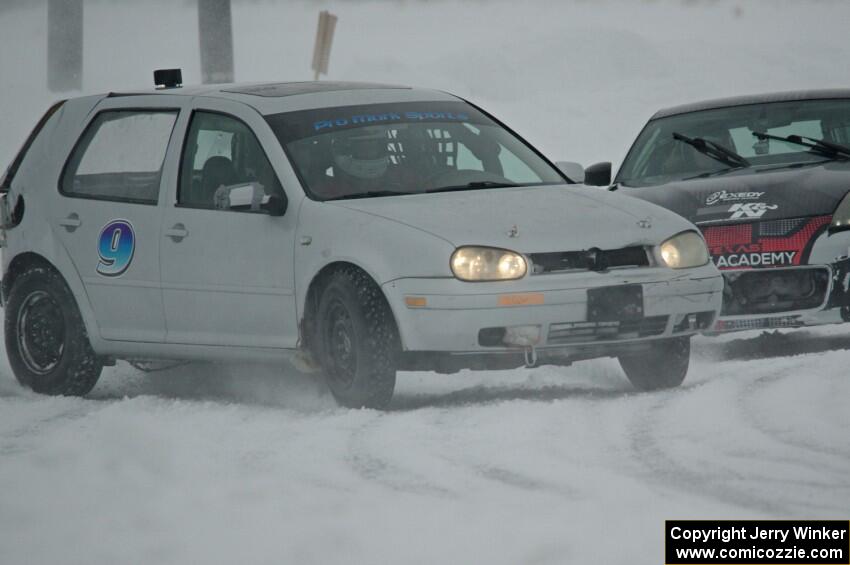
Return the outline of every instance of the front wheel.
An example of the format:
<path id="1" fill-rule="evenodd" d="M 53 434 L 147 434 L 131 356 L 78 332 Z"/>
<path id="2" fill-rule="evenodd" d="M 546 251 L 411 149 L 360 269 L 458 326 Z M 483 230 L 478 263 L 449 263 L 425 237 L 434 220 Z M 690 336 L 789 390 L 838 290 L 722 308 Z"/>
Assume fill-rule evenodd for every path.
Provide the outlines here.
<path id="1" fill-rule="evenodd" d="M 92 350 L 80 313 L 70 289 L 58 273 L 51 269 L 41 266 L 33 266 L 21 273 L 14 282 L 5 309 L 5 338 L 7 354 L 11 367 L 18 381 L 38 393 L 56 395 L 82 396 L 88 393 L 96 384 L 102 369 L 102 363 Z"/>
<path id="2" fill-rule="evenodd" d="M 392 313 L 380 288 L 362 271 L 350 267 L 333 274 L 321 297 L 318 310 L 317 339 L 320 360 L 329 388 L 339 404 L 353 408 L 385 408 L 389 403 L 394 392 L 399 344 L 398 334 Z"/>
<path id="3" fill-rule="evenodd" d="M 679 387 L 684 380 L 688 372 L 690 356 L 690 337 L 685 337 L 654 341 L 648 350 L 639 353 L 619 356 L 619 362 L 629 380 L 636 389 L 643 391 L 649 391 Z"/>

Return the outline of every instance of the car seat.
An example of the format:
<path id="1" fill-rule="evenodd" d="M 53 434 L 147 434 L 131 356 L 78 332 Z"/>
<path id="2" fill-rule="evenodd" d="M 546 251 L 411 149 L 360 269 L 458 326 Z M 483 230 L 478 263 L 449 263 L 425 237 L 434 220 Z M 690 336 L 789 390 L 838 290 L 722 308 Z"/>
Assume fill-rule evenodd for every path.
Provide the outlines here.
<path id="1" fill-rule="evenodd" d="M 215 203 L 215 193 L 218 188 L 223 185 L 227 186 L 237 183 L 237 176 L 235 168 L 232 162 L 229 158 L 222 156 L 214 156 L 207 159 L 203 166 L 201 175 L 200 192 L 194 196 L 192 204 L 197 204 L 207 207 L 212 207 Z"/>

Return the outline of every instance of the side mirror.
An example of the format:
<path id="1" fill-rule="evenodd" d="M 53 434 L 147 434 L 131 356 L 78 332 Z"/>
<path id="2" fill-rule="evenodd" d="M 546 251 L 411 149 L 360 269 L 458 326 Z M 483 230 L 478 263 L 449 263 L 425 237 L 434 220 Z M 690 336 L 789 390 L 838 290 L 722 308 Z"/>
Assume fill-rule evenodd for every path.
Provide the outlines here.
<path id="1" fill-rule="evenodd" d="M 612 162 L 600 162 L 587 167 L 584 172 L 584 183 L 591 186 L 607 186 L 611 183 L 612 169 Z"/>
<path id="2" fill-rule="evenodd" d="M 288 203 L 285 196 L 267 195 L 261 184 L 254 182 L 244 184 L 227 186 L 220 186 L 215 192 L 215 205 L 216 209 L 239 211 L 252 211 L 256 212 L 261 210 L 272 216 L 284 216 Z"/>
<path id="3" fill-rule="evenodd" d="M 576 183 L 583 183 L 585 178 L 585 170 L 579 163 L 566 161 L 557 161 L 555 164 L 561 172 L 565 175 L 572 181 Z"/>
<path id="4" fill-rule="evenodd" d="M 283 216 L 286 211 L 288 203 L 285 196 L 272 195 L 261 205 L 261 209 L 265 210 L 270 216 Z"/>

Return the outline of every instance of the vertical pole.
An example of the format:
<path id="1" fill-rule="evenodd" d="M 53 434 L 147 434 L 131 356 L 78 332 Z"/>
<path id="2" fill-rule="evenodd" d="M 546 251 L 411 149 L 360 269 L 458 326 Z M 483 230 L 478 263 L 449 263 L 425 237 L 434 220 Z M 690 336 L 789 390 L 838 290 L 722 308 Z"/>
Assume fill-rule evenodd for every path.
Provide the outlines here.
<path id="1" fill-rule="evenodd" d="M 330 54 L 337 17 L 324 9 L 319 15 L 316 37 L 314 48 L 312 65 L 311 66 L 314 71 L 314 80 L 319 80 L 320 74 L 327 74 Z"/>
<path id="2" fill-rule="evenodd" d="M 198 25 L 202 79 L 202 83 L 219 83 L 234 82 L 233 48 L 231 5 L 231 0 L 198 0 Z"/>
<path id="3" fill-rule="evenodd" d="M 48 0 L 48 40 L 47 85 L 50 91 L 59 92 L 82 89 L 83 57 L 83 0 Z"/>

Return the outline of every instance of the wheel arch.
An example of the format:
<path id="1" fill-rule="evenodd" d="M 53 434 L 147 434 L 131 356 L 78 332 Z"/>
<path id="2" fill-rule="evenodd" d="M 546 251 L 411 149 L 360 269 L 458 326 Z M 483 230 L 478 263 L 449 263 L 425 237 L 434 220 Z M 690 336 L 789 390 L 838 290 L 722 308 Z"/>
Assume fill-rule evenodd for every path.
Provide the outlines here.
<path id="1" fill-rule="evenodd" d="M 72 396 L 83 396 L 90 392 L 99 379 L 103 366 L 103 360 L 93 350 L 77 299 L 68 280 L 57 266 L 39 253 L 28 251 L 16 255 L 8 264 L 2 283 L 2 292 L 6 301 L 11 294 L 15 304 L 5 303 L 6 313 L 6 353 L 13 373 L 20 384 L 40 394 Z M 62 330 L 56 343 L 56 329 L 48 330 L 50 336 L 47 350 L 43 349 L 34 357 L 29 351 L 34 344 L 38 353 L 40 346 L 30 337 L 33 330 L 21 325 L 24 318 L 21 314 L 33 298 L 39 293 L 50 296 L 60 319 Z M 35 331 L 41 333 L 36 324 Z M 19 285 L 20 291 L 14 289 Z"/>
<path id="2" fill-rule="evenodd" d="M 16 279 L 29 268 L 40 265 L 53 271 L 65 282 L 75 300 L 90 339 L 93 345 L 99 336 L 93 314 L 81 280 L 76 277 L 67 277 L 67 271 L 63 271 L 63 266 L 68 267 L 73 275 L 78 274 L 69 260 L 67 265 L 57 265 L 42 254 L 36 251 L 23 251 L 14 256 L 7 264 L 0 286 L 0 294 L 3 306 L 7 304 L 9 294 Z"/>
<path id="3" fill-rule="evenodd" d="M 335 273 L 347 269 L 355 269 L 370 279 L 380 291 L 391 313 L 398 332 L 398 339 L 403 340 L 398 323 L 398 318 L 386 294 L 376 278 L 369 270 L 358 264 L 347 260 L 336 260 L 325 265 L 314 274 L 309 283 L 300 309 L 299 324 L 299 347 L 313 353 L 316 324 L 316 317 L 321 296 L 323 291 Z"/>
<path id="4" fill-rule="evenodd" d="M 16 279 L 25 271 L 30 267 L 41 266 L 52 270 L 61 275 L 58 269 L 48 260 L 43 256 L 34 252 L 24 252 L 17 255 L 10 261 L 2 280 L 2 297 L 4 306 L 7 303 L 9 294 Z"/>

